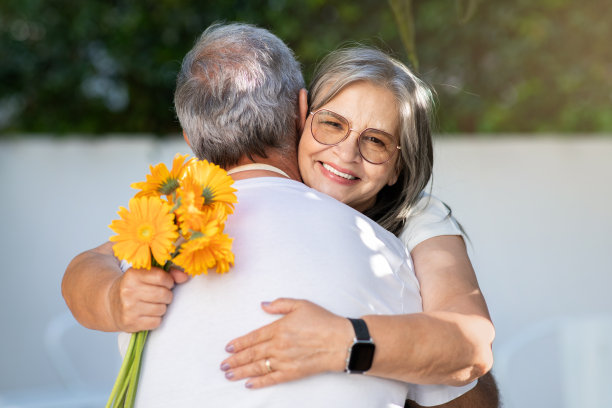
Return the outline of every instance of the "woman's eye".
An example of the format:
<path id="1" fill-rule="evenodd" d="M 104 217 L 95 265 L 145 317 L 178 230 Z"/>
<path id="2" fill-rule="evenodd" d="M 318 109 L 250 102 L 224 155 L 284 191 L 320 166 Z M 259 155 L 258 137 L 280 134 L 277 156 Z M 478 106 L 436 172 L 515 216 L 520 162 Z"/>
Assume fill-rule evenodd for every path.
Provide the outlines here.
<path id="1" fill-rule="evenodd" d="M 366 143 L 379 147 L 385 147 L 386 145 L 384 141 L 374 136 L 364 136 L 363 138 Z"/>
<path id="2" fill-rule="evenodd" d="M 337 130 L 341 130 L 344 128 L 343 127 L 342 123 L 332 120 L 325 120 L 319 123 L 322 125 L 329 128 Z"/>

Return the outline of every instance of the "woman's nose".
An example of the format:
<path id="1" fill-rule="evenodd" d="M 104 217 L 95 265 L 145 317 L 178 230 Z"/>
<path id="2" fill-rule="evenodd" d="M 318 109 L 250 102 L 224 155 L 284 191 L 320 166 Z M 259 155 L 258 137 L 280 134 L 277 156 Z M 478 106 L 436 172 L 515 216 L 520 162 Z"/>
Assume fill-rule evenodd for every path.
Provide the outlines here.
<path id="1" fill-rule="evenodd" d="M 334 150 L 336 154 L 339 158 L 345 162 L 351 162 L 359 160 L 360 154 L 358 144 L 359 133 L 351 129 L 349 135 L 346 139 L 334 146 Z"/>

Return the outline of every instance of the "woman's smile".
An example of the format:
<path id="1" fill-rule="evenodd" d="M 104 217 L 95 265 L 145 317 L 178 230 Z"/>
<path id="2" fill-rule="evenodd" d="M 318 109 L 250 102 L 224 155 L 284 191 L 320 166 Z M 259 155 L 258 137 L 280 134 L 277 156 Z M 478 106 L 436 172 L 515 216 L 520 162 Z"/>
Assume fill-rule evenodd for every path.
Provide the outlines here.
<path id="1" fill-rule="evenodd" d="M 323 174 L 328 177 L 332 180 L 342 183 L 350 182 L 355 184 L 359 179 L 358 177 L 346 170 L 334 167 L 334 165 L 322 162 L 318 162 L 321 164 Z"/>

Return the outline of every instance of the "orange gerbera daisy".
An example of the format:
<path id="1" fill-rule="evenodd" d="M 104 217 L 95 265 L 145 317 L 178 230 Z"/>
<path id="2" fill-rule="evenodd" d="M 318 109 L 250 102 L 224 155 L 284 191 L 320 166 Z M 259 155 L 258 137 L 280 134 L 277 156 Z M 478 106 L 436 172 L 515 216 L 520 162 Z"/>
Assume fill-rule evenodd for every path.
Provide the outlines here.
<path id="1" fill-rule="evenodd" d="M 202 193 L 205 205 L 210 205 L 216 202 L 224 204 L 228 214 L 233 212 L 233 204 L 237 202 L 234 192 L 238 190 L 231 187 L 233 180 L 222 168 L 205 160 L 199 160 L 191 163 L 187 171 L 187 176 L 202 187 Z"/>
<path id="2" fill-rule="evenodd" d="M 129 211 L 121 206 L 118 212 L 121 220 L 113 220 L 109 227 L 117 234 L 109 239 L 114 242 L 113 250 L 117 258 L 130 262 L 134 268 L 150 269 L 152 255 L 159 265 L 164 265 L 170 258 L 175 249 L 174 243 L 178 237 L 177 227 L 174 222 L 174 215 L 170 211 L 170 206 L 157 197 L 134 197 L 129 202 Z"/>
<path id="3" fill-rule="evenodd" d="M 190 178 L 190 177 L 186 177 L 181 183 L 181 187 L 177 191 L 178 197 L 175 207 L 175 211 L 181 232 L 185 235 L 190 230 L 198 230 L 201 223 L 198 220 L 205 215 L 202 210 L 204 206 L 204 197 L 202 197 L 202 187 Z"/>
<path id="4" fill-rule="evenodd" d="M 183 244 L 180 249 L 180 253 L 174 258 L 173 262 L 183 268 L 185 272 L 192 276 L 195 276 L 203 273 L 207 274 L 208 270 L 216 265 L 216 273 L 224 273 L 228 271 L 230 266 L 234 264 L 234 255 L 231 251 L 233 239 L 226 234 L 218 234 L 211 236 L 194 233 L 191 240 Z"/>
<path id="5" fill-rule="evenodd" d="M 136 194 L 136 197 L 147 196 L 158 196 L 165 195 L 171 201 L 172 195 L 180 185 L 180 181 L 184 176 L 187 168 L 194 159 L 190 159 L 185 162 L 189 155 L 184 155 L 176 154 L 173 160 L 172 169 L 169 171 L 164 163 L 160 163 L 154 166 L 150 165 L 150 170 L 151 174 L 146 176 L 146 182 L 131 183 L 131 188 L 143 190 Z"/>

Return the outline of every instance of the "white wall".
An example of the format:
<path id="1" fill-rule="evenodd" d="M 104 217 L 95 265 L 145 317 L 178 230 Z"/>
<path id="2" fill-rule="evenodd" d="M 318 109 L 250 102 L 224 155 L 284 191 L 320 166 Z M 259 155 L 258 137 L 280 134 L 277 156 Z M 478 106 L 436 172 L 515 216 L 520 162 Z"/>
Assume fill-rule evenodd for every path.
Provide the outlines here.
<path id="1" fill-rule="evenodd" d="M 433 192 L 449 204 L 471 237 L 473 262 L 497 329 L 496 350 L 514 335 L 535 322 L 557 316 L 612 312 L 612 254 L 609 233 L 612 229 L 612 138 L 576 135 L 572 137 L 467 137 L 438 139 Z M 0 141 L 0 176 L 2 181 L 0 253 L 4 266 L 0 283 L 0 321 L 2 325 L 0 356 L 0 394 L 21 389 L 61 386 L 61 380 L 45 351 L 43 334 L 49 321 L 66 310 L 60 291 L 60 282 L 64 269 L 73 256 L 108 239 L 111 233 L 107 226 L 115 218 L 118 205 L 125 205 L 134 192 L 128 187 L 131 182 L 143 180 L 150 164 L 162 161 L 169 163 L 175 152 L 189 153 L 181 139 L 160 142 L 148 137 L 118 136 L 98 141 L 34 139 L 19 141 Z M 75 329 L 73 337 L 83 340 L 70 343 L 69 352 L 74 354 L 87 382 L 109 390 L 118 365 L 114 335 Z M 544 398 L 538 406 L 553 406 L 551 400 Z"/>

